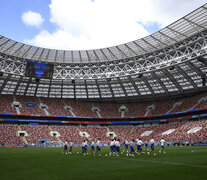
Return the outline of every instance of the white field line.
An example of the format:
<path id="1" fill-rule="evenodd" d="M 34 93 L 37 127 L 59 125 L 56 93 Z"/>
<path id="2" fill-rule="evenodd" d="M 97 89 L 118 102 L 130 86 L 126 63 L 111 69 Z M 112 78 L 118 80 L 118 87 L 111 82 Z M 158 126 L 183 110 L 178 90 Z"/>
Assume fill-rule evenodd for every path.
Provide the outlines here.
<path id="1" fill-rule="evenodd" d="M 171 162 L 163 161 L 153 160 L 155 161 L 151 160 L 148 160 L 138 159 L 124 158 L 120 157 L 116 159 L 130 160 L 137 161 L 142 162 L 140 161 L 145 162 L 160 163 L 161 164 L 176 165 L 183 166 L 194 167 L 203 168 L 207 168 L 207 166 L 197 165 L 193 165 L 181 163 Z"/>

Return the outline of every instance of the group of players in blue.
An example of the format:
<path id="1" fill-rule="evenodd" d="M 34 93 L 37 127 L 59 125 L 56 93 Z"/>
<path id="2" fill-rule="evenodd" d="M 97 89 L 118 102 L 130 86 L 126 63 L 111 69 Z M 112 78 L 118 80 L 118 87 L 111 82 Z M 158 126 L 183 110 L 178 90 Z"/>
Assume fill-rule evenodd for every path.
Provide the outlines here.
<path id="1" fill-rule="evenodd" d="M 70 142 L 70 145 L 67 140 L 66 140 L 64 144 L 64 151 L 63 149 L 62 154 L 72 154 L 72 152 L 73 142 Z M 70 146 L 69 151 L 68 153 L 68 146 Z"/>
<path id="2" fill-rule="evenodd" d="M 135 139 L 129 142 L 127 140 L 123 142 L 124 148 L 123 152 L 120 152 L 120 148 L 122 144 L 118 138 L 113 138 L 108 145 L 110 146 L 110 150 L 109 154 L 104 155 L 107 156 L 112 156 L 110 155 L 116 156 L 120 156 L 120 154 L 123 154 L 126 150 L 126 156 L 135 156 L 135 154 L 142 155 L 140 154 L 146 153 L 142 151 L 144 146 L 145 149 L 148 150 L 147 155 L 150 155 L 152 152 L 154 156 L 158 156 L 157 155 L 154 150 L 155 142 L 153 138 L 149 141 L 146 141 L 143 143 L 141 138 L 135 140 Z M 87 155 L 91 154 L 89 155 L 97 156 L 95 155 L 101 156 L 101 144 L 100 139 L 96 140 L 84 139 L 81 145 L 82 149 L 82 152 L 79 153 L 83 155 L 83 156 Z M 71 141 L 70 144 L 66 141 L 64 144 L 64 151 L 61 153 L 66 154 L 72 154 L 72 150 L 73 144 Z M 162 152 L 165 153 L 165 148 L 164 150 L 165 145 L 165 141 L 163 137 L 160 141 L 161 148 L 159 152 L 162 153 Z M 68 147 L 69 145 L 70 147 L 69 152 L 67 151 Z M 88 153 L 88 146 L 90 146 L 90 150 Z M 136 150 L 135 152 L 135 148 L 136 146 Z M 90 141 L 90 143 L 87 142 Z"/>
<path id="3" fill-rule="evenodd" d="M 149 141 L 145 141 L 145 143 L 143 143 L 141 138 L 140 138 L 135 141 L 134 139 L 128 143 L 126 140 L 125 145 L 125 151 L 126 149 L 128 153 L 125 155 L 129 156 L 127 155 L 132 156 L 136 155 L 134 154 L 137 153 L 139 155 L 143 154 L 145 152 L 141 151 L 143 150 L 142 147 L 144 146 L 146 150 L 149 150 L 147 154 L 150 155 L 150 153 L 153 153 L 155 157 L 156 155 L 156 153 L 154 151 L 154 146 L 155 142 L 153 138 Z M 137 148 L 136 152 L 135 151 L 134 146 L 138 147 Z M 130 149 L 130 151 L 128 151 L 128 150 L 128 145 Z M 150 151 L 149 149 L 148 145 L 149 146 L 150 144 Z M 164 146 L 163 147 L 164 149 Z"/>
<path id="4" fill-rule="evenodd" d="M 100 157 L 101 155 L 101 148 L 100 139 L 96 140 L 98 141 L 91 140 L 90 148 L 91 146 L 90 154 L 95 156 L 97 153 Z M 82 142 L 81 147 L 82 145 L 82 154 L 85 155 L 83 156 L 88 155 L 88 145 L 89 145 L 87 141 L 87 139 L 86 139 Z"/>

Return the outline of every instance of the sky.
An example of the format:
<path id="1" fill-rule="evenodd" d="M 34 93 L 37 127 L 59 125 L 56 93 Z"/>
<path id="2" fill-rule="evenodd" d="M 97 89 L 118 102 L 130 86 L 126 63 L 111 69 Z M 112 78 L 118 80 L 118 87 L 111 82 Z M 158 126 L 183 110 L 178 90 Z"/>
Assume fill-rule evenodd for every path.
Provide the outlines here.
<path id="1" fill-rule="evenodd" d="M 103 48 L 129 42 L 143 37 L 153 33 L 170 24 L 199 7 L 206 3 L 206 0 L 1 0 L 0 15 L 1 19 L 0 24 L 0 34 L 17 41 L 28 44 L 47 48 L 69 50 L 81 50 Z"/>

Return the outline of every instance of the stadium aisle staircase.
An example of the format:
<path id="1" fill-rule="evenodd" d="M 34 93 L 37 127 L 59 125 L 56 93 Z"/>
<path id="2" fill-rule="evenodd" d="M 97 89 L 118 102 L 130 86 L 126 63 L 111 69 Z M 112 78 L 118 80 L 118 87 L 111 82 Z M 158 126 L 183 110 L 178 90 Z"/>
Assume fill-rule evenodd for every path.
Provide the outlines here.
<path id="1" fill-rule="evenodd" d="M 65 106 L 68 107 L 72 107 L 69 109 L 68 110 L 73 117 L 77 116 L 76 115 L 73 110 L 73 107 L 69 106 L 68 105 L 63 98 L 62 100 L 61 100 L 64 105 L 65 108 Z"/>
<path id="2" fill-rule="evenodd" d="M 23 140 L 25 144 L 28 144 L 28 142 L 26 138 L 27 137 L 23 137 Z"/>
<path id="3" fill-rule="evenodd" d="M 63 144 L 63 141 L 58 137 L 56 137 L 58 140 L 59 141 Z M 52 131 L 53 131 L 52 128 L 48 126 L 49 130 Z M 49 135 L 52 136 L 50 132 L 49 131 Z"/>
<path id="4" fill-rule="evenodd" d="M 25 136 L 23 137 L 21 138 L 23 138 L 23 142 L 26 144 L 28 144 L 28 142 Z M 18 130 L 21 131 L 22 131 L 21 127 L 22 126 L 18 125 Z M 18 134 L 18 133 L 17 132 L 17 134 Z"/>
<path id="5" fill-rule="evenodd" d="M 18 127 L 19 131 L 22 131 L 20 124 L 19 126 L 18 124 Z"/>
<path id="6" fill-rule="evenodd" d="M 80 133 L 80 130 L 77 126 L 76 128 Z"/>
<path id="7" fill-rule="evenodd" d="M 130 134 L 132 134 L 134 130 L 134 128 L 133 126 L 130 132 Z"/>
<path id="8" fill-rule="evenodd" d="M 206 123 L 202 125 L 202 127 L 207 129 L 207 123 Z"/>
<path id="9" fill-rule="evenodd" d="M 48 126 L 49 130 L 52 131 L 53 131 L 52 128 Z M 53 136 L 50 134 L 49 132 L 50 136 Z"/>
<path id="10" fill-rule="evenodd" d="M 57 139 L 63 144 L 63 141 L 58 137 Z"/>

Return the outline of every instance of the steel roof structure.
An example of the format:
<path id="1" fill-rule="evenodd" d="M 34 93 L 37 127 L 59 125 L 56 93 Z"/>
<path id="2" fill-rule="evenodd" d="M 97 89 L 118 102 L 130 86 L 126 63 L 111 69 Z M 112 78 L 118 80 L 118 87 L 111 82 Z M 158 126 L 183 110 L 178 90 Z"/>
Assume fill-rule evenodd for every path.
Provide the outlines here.
<path id="1" fill-rule="evenodd" d="M 43 97 L 72 98 L 86 100 L 118 100 L 140 100 L 162 98 L 199 92 L 207 89 L 205 85 L 207 67 L 207 4 L 204 5 L 168 26 L 155 33 L 143 38 L 127 43 L 111 47 L 99 49 L 74 51 L 66 50 L 57 50 L 38 47 L 25 44 L 0 36 L 0 85 L 0 94 L 7 94 L 37 96 Z M 54 73 L 52 79 L 43 79 L 37 80 L 34 78 L 24 76 L 27 61 L 34 61 L 52 63 L 54 64 Z"/>

